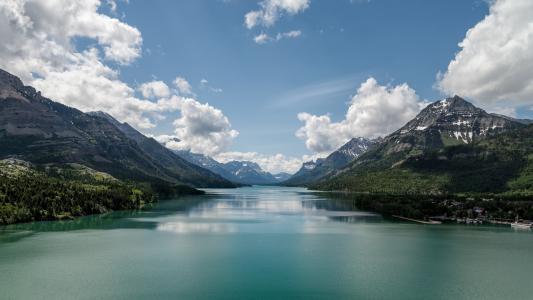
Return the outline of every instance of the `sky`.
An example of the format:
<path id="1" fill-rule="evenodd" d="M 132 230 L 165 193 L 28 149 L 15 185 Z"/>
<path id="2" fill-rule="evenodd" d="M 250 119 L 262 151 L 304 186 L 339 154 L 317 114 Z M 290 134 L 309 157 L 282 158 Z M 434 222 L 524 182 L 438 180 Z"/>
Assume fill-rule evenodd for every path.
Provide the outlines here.
<path id="1" fill-rule="evenodd" d="M 209 155 L 223 162 L 231 160 L 253 160 L 270 172 L 295 172 L 303 161 L 326 156 L 353 137 L 373 138 L 386 135 L 399 128 L 416 115 L 427 103 L 457 94 L 489 111 L 522 118 L 533 118 L 533 0 L 408 0 L 404 1 L 386 0 L 205 0 L 160 1 L 122 0 L 2 0 L 0 4 L 0 36 L 4 42 L 0 47 L 0 67 L 20 77 L 26 84 L 34 86 L 47 97 L 85 111 L 103 110 L 172 148 Z"/>

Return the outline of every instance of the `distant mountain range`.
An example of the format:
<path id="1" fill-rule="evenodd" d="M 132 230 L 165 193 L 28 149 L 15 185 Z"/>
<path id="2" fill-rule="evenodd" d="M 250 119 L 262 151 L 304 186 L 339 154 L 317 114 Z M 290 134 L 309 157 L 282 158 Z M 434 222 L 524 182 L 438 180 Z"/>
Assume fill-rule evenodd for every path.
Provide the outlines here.
<path id="1" fill-rule="evenodd" d="M 53 101 L 44 97 L 32 87 L 23 85 L 19 78 L 0 69 L 0 146 L 0 159 L 11 157 L 30 162 L 37 165 L 77 163 L 98 171 L 105 172 L 119 179 L 150 183 L 154 185 L 187 185 L 197 187 L 235 187 L 231 182 L 212 172 L 189 162 L 162 146 L 156 141 L 143 135 L 126 123 L 121 123 L 105 113 L 84 113 L 78 110 Z"/>
<path id="2" fill-rule="evenodd" d="M 375 193 L 406 194 L 486 193 L 506 193 L 533 194 L 533 125 L 528 125 L 530 120 L 517 120 L 509 117 L 488 113 L 459 97 L 455 96 L 431 104 L 421 111 L 416 117 L 401 128 L 388 136 L 344 167 L 311 184 L 311 188 L 330 190 L 344 190 Z"/>
<path id="3" fill-rule="evenodd" d="M 174 151 L 174 152 L 188 161 L 219 175 L 228 180 L 239 184 L 252 185 L 267 185 L 276 184 L 286 180 L 291 176 L 291 174 L 283 173 L 272 174 L 263 170 L 257 163 L 246 161 L 232 161 L 225 163 L 221 163 L 210 157 L 202 154 L 198 154 L 183 150 L 179 151 Z"/>
<path id="4" fill-rule="evenodd" d="M 318 159 L 314 161 L 305 162 L 298 172 L 282 183 L 282 184 L 290 186 L 306 186 L 317 182 L 323 178 L 334 174 L 355 159 L 376 145 L 381 139 L 377 139 L 373 140 L 365 138 L 352 138 L 352 139 L 324 159 Z"/>

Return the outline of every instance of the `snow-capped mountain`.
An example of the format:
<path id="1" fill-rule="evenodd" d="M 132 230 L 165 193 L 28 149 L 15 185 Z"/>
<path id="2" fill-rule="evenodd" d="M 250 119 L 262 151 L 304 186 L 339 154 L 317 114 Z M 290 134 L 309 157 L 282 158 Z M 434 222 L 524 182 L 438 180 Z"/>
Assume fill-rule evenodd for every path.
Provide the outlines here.
<path id="1" fill-rule="evenodd" d="M 263 170 L 257 163 L 246 161 L 232 161 L 225 163 L 221 163 L 210 157 L 202 154 L 193 153 L 189 151 L 175 151 L 179 156 L 192 163 L 207 169 L 221 176 L 226 179 L 236 183 L 253 185 L 268 184 L 274 184 L 284 181 L 290 177 L 291 175 L 287 173 L 272 174 Z"/>
<path id="2" fill-rule="evenodd" d="M 248 161 L 231 161 L 224 164 L 224 168 L 238 178 L 237 182 L 245 184 L 271 184 L 279 182 L 272 174 L 261 169 L 261 167 L 256 163 Z"/>
<path id="3" fill-rule="evenodd" d="M 477 107 L 458 96 L 454 96 L 433 103 L 429 105 L 424 109 L 411 121 L 385 139 L 386 143 L 391 143 L 390 152 L 393 153 L 403 151 L 414 148 L 423 149 L 437 149 L 447 145 L 468 144 L 485 137 L 518 127 L 522 123 L 511 118 L 489 113 Z"/>

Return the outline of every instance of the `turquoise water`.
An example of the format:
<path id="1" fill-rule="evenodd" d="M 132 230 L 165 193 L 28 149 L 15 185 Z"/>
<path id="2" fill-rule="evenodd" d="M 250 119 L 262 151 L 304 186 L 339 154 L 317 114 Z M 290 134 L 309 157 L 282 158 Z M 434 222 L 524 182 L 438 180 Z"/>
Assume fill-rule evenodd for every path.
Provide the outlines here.
<path id="1" fill-rule="evenodd" d="M 100 216 L 90 216 L 71 221 L 24 224 L 0 228 L 0 299 L 359 299 L 533 299 L 533 233 L 513 230 L 507 227 L 450 225 L 430 226 L 387 221 L 375 214 L 353 210 L 349 201 L 329 200 L 325 197 L 297 188 L 251 187 L 232 190 L 209 190 L 209 195 L 161 202 L 151 210 L 139 212 L 118 212 Z"/>

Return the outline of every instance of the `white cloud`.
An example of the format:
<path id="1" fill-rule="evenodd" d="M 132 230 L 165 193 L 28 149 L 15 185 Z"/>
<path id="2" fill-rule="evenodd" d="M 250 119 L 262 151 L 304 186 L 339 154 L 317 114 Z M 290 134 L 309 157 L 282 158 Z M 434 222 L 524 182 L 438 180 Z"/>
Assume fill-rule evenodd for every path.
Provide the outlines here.
<path id="1" fill-rule="evenodd" d="M 188 81 L 185 78 L 177 76 L 173 83 L 176 87 L 181 95 L 193 95 L 192 87 Z"/>
<path id="2" fill-rule="evenodd" d="M 273 25 L 283 14 L 295 15 L 303 11 L 309 7 L 309 0 L 264 0 L 259 3 L 261 9 L 257 10 L 248 12 L 245 16 L 245 24 L 248 29 L 251 29 L 256 26 L 260 26 L 269 27 Z"/>
<path id="3" fill-rule="evenodd" d="M 168 135 L 157 137 L 158 140 L 163 143 L 169 148 L 177 150 L 189 150 L 195 153 L 200 153 L 212 156 L 226 150 L 229 146 L 234 138 L 238 136 L 238 132 L 232 128 L 228 118 L 218 109 L 208 104 L 203 104 L 191 98 L 184 98 L 176 95 L 168 99 L 168 106 L 174 106 L 180 110 L 182 116 L 173 122 L 175 129 L 175 136 L 168 136 Z"/>
<path id="4" fill-rule="evenodd" d="M 300 36 L 301 36 L 302 32 L 299 30 L 293 30 L 291 31 L 280 33 L 277 34 L 276 39 L 278 41 L 282 39 L 289 38 L 296 38 Z"/>
<path id="5" fill-rule="evenodd" d="M 143 97 L 151 99 L 152 98 L 161 98 L 168 97 L 170 94 L 170 90 L 168 86 L 162 81 L 150 81 L 152 82 L 147 82 L 142 84 L 139 86 L 139 90 L 143 96 Z"/>
<path id="6" fill-rule="evenodd" d="M 298 113 L 298 119 L 306 124 L 296 132 L 296 136 L 304 140 L 308 149 L 322 156 L 327 155 L 354 137 L 368 137 L 372 138 L 388 134 L 399 128 L 415 116 L 426 103 L 420 100 L 415 91 L 405 84 L 394 86 L 380 86 L 374 78 L 369 78 L 366 82 L 362 83 L 356 94 L 352 99 L 344 120 L 337 122 L 333 122 L 329 115 L 318 116 L 307 113 Z"/>
<path id="7" fill-rule="evenodd" d="M 264 44 L 268 42 L 275 41 L 279 41 L 283 39 L 293 39 L 299 37 L 303 33 L 299 30 L 294 30 L 292 31 L 291 31 L 279 33 L 274 38 L 265 33 L 257 34 L 254 38 L 255 43 L 260 44 Z"/>
<path id="8" fill-rule="evenodd" d="M 511 117 L 515 118 L 516 116 L 517 118 L 517 112 L 515 108 L 507 107 L 492 107 L 488 110 L 490 113 L 494 113 Z"/>
<path id="9" fill-rule="evenodd" d="M 235 160 L 238 161 L 251 161 L 257 163 L 262 169 L 266 171 L 274 174 L 282 172 L 285 172 L 293 174 L 301 167 L 303 160 L 299 158 L 289 157 L 282 154 L 267 155 L 254 152 L 224 152 L 213 157 L 218 161 L 223 163 Z"/>
<path id="10" fill-rule="evenodd" d="M 461 49 L 450 63 L 445 74 L 439 74 L 437 84 L 441 91 L 447 94 L 457 94 L 470 98 L 475 102 L 486 107 L 506 106 L 521 106 L 533 104 L 533 0 L 495 0 L 490 2 L 490 13 L 466 33 L 466 37 L 459 45 Z"/>
<path id="11" fill-rule="evenodd" d="M 264 33 L 262 33 L 254 37 L 254 39 L 255 43 L 260 44 L 264 44 L 272 40 L 272 38 L 268 35 Z"/>
<path id="12" fill-rule="evenodd" d="M 177 136 L 173 135 L 160 135 L 156 136 L 148 134 L 147 136 L 151 137 L 158 141 L 159 143 L 167 145 L 165 144 L 172 142 L 178 143 L 180 140 Z"/>

